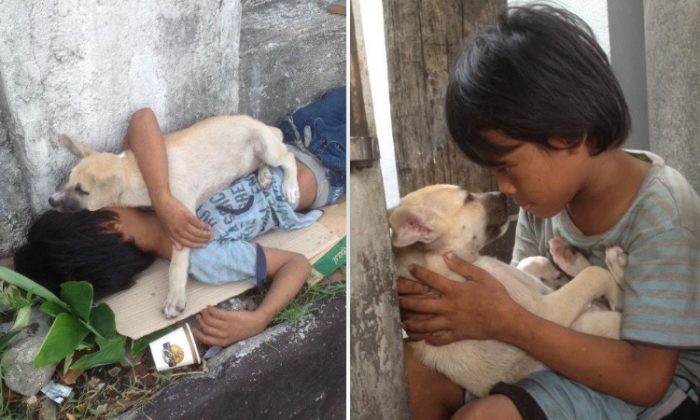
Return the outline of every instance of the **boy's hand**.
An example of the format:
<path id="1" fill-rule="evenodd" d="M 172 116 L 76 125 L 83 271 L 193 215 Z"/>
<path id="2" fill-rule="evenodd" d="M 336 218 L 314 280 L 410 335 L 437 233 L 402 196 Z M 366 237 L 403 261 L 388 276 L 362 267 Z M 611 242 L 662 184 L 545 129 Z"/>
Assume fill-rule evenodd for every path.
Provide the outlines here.
<path id="1" fill-rule="evenodd" d="M 456 257 L 444 257 L 449 269 L 466 278 L 466 282 L 455 282 L 417 265 L 411 271 L 414 277 L 423 282 L 437 293 L 410 294 L 400 294 L 400 307 L 407 314 L 420 314 L 420 316 L 405 317 L 404 326 L 411 339 L 418 340 L 425 339 L 429 344 L 442 345 L 465 339 L 497 339 L 509 325 L 512 310 L 518 308 L 517 304 L 512 300 L 501 283 L 485 271 Z"/>
<path id="2" fill-rule="evenodd" d="M 251 337 L 260 333 L 266 328 L 270 321 L 264 314 L 259 311 L 228 311 L 212 306 L 208 306 L 196 316 L 197 327 L 193 332 L 196 339 L 204 344 L 211 345 L 227 346 L 241 340 Z"/>
<path id="3" fill-rule="evenodd" d="M 422 282 L 402 277 L 399 277 L 397 284 L 397 291 L 400 298 L 406 297 L 419 299 L 422 298 L 437 297 L 441 294 L 426 284 Z M 400 313 L 400 317 L 402 322 L 410 320 L 426 320 L 431 319 L 434 315 L 417 312 L 415 312 L 401 308 Z M 424 334 L 414 333 L 409 333 L 409 338 L 412 340 L 423 340 L 429 337 L 429 333 Z"/>
<path id="4" fill-rule="evenodd" d="M 162 225 L 168 234 L 172 242 L 177 249 L 182 249 L 183 246 L 190 248 L 202 248 L 211 238 L 210 226 L 206 223 L 201 221 L 193 214 L 178 200 L 173 196 L 169 194 L 163 194 L 157 201 L 153 203 L 154 209 Z"/>

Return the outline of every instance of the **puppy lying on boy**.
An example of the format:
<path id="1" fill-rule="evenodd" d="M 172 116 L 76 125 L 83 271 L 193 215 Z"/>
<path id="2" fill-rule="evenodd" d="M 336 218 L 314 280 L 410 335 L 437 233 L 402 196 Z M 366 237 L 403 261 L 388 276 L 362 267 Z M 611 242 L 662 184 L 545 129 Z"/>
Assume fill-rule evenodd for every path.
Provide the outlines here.
<path id="1" fill-rule="evenodd" d="M 592 266 L 586 268 L 579 255 L 573 253 L 561 243 L 555 243 L 551 251 L 560 267 L 576 277 L 556 291 L 535 276 L 492 258 L 478 255 L 481 248 L 504 233 L 508 224 L 505 196 L 499 193 L 473 194 L 457 186 L 449 185 L 433 185 L 408 194 L 389 213 L 389 220 L 392 230 L 392 241 L 400 276 L 411 278 L 409 267 L 413 264 L 421 265 L 455 281 L 466 281 L 448 269 L 442 255 L 449 252 L 489 272 L 502 283 L 513 299 L 528 310 L 554 322 L 588 333 L 613 338 L 619 338 L 620 312 L 590 308 L 591 301 L 604 295 L 615 309 L 622 305 L 622 278 L 627 258 L 619 246 L 606 250 L 606 261 L 609 271 Z M 484 396 L 498 382 L 513 383 L 533 372 L 547 368 L 543 365 L 515 347 L 493 340 L 464 340 L 441 346 L 432 346 L 422 341 L 410 343 L 419 359 L 427 365 L 443 373 L 456 383 L 477 396 Z M 531 264 L 526 270 L 534 271 L 536 264 Z"/>
<path id="2" fill-rule="evenodd" d="M 268 126 L 250 117 L 241 115 L 212 117 L 185 129 L 166 135 L 165 140 L 171 192 L 193 214 L 196 204 L 236 179 L 253 172 L 262 165 L 279 166 L 284 170 L 283 195 L 292 205 L 296 205 L 299 198 L 296 161 L 293 154 L 287 150 L 282 141 L 282 133 L 279 129 Z M 151 206 L 148 189 L 133 153 L 129 149 L 120 155 L 108 153 L 99 153 L 62 135 L 60 139 L 73 153 L 82 158 L 71 172 L 68 182 L 48 200 L 50 205 L 60 211 L 71 212 L 83 209 L 94 210 L 110 206 L 128 207 Z M 184 310 L 186 302 L 185 288 L 189 261 L 190 249 L 173 247 L 169 275 L 169 290 L 162 312 L 169 318 L 176 317 Z M 263 167 L 259 172 L 259 179 L 264 186 L 269 186 L 272 180 L 269 169 Z"/>

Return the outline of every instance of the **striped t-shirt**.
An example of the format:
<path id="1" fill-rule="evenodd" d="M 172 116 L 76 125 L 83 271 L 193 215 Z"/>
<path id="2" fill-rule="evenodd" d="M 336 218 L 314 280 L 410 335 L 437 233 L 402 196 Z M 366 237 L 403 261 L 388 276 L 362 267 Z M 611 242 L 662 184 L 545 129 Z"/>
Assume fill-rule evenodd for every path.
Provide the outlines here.
<path id="1" fill-rule="evenodd" d="M 660 157 L 648 152 L 643 152 L 652 164 L 648 173 L 630 207 L 618 223 L 603 234 L 585 236 L 572 222 L 566 209 L 549 219 L 541 219 L 520 209 L 512 265 L 529 256 L 546 255 L 548 239 L 559 236 L 583 253 L 593 265 L 605 267 L 604 256 L 607 247 L 619 245 L 628 253 L 628 265 L 625 271 L 625 288 L 621 335 L 622 339 L 681 349 L 676 374 L 686 377 L 696 388 L 700 389 L 700 198 L 683 176 L 675 170 L 665 165 Z"/>
<path id="2" fill-rule="evenodd" d="M 199 219 L 208 223 L 212 230 L 212 240 L 201 248 L 193 248 L 190 253 L 189 274 L 202 282 L 215 285 L 230 282 L 254 279 L 258 286 L 262 286 L 266 278 L 267 271 L 265 258 L 262 248 L 250 240 L 271 230 L 289 231 L 308 227 L 322 215 L 322 210 L 311 210 L 304 214 L 296 212 L 283 195 L 284 174 L 281 168 L 271 167 L 272 183 L 266 190 L 261 187 L 255 173 L 234 181 L 225 189 L 215 194 L 198 206 L 196 213 Z"/>

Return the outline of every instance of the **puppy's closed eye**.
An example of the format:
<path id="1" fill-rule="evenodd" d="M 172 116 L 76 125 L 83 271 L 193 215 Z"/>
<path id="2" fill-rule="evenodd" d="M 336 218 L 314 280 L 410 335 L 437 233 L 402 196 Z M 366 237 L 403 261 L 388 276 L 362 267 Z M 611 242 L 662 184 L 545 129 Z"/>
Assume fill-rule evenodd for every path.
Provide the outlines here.
<path id="1" fill-rule="evenodd" d="M 75 191 L 80 195 L 89 195 L 89 192 L 84 189 L 80 183 L 78 183 L 75 188 Z"/>

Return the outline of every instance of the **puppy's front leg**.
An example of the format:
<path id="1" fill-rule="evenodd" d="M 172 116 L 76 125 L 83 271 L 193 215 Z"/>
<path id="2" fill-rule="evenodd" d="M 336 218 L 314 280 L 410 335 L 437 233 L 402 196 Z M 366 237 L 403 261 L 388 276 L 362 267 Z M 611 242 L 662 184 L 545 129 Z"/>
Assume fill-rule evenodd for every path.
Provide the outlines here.
<path id="1" fill-rule="evenodd" d="M 579 252 L 572 247 L 561 237 L 554 237 L 548 241 L 550 253 L 554 262 L 565 272 L 571 277 L 575 277 L 577 275 L 587 267 L 591 265 L 589 261 Z"/>
<path id="2" fill-rule="evenodd" d="M 173 318 L 179 316 L 185 308 L 186 304 L 186 286 L 188 275 L 190 248 L 184 247 L 180 250 L 173 246 L 169 270 L 168 294 L 163 309 L 164 315 L 168 318 Z M 171 183 L 171 190 L 174 196 L 180 200 L 184 206 L 190 210 L 193 214 L 196 214 L 196 203 L 197 193 L 183 189 L 181 184 Z"/>
<path id="3" fill-rule="evenodd" d="M 546 318 L 561 325 L 568 326 L 582 313 L 594 299 L 605 296 L 614 300 L 622 292 L 613 275 L 608 270 L 595 266 L 591 266 L 586 268 L 568 283 L 556 291 L 543 296 L 545 314 Z"/>
<path id="4" fill-rule="evenodd" d="M 163 309 L 164 315 L 168 318 L 173 318 L 179 316 L 185 308 L 186 304 L 186 286 L 188 270 L 190 249 L 185 247 L 181 251 L 173 247 L 169 273 L 168 294 Z"/>

